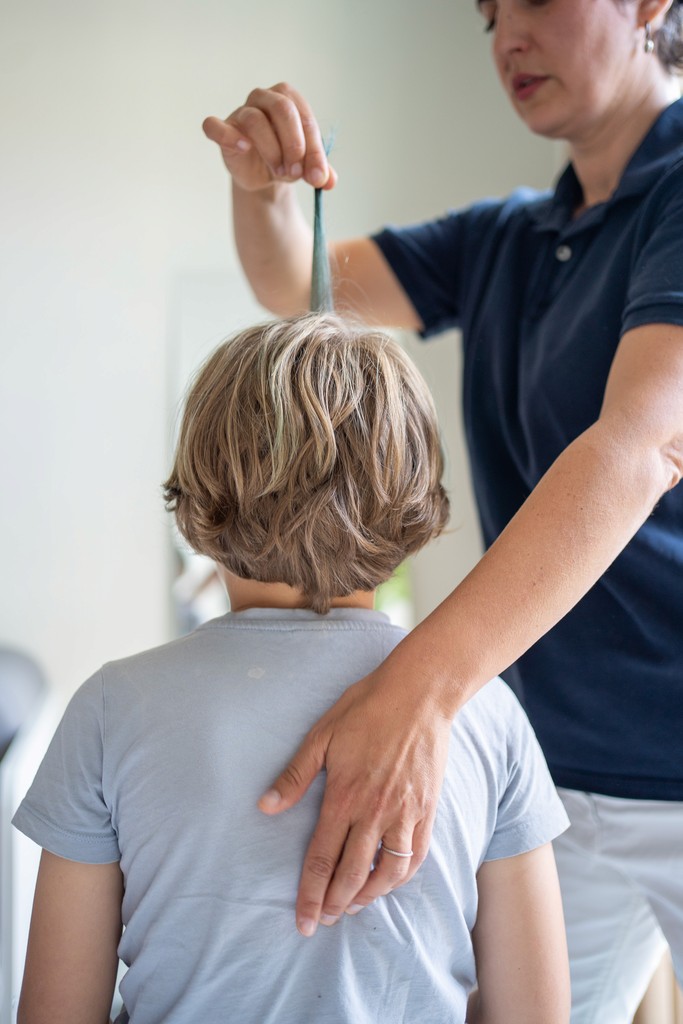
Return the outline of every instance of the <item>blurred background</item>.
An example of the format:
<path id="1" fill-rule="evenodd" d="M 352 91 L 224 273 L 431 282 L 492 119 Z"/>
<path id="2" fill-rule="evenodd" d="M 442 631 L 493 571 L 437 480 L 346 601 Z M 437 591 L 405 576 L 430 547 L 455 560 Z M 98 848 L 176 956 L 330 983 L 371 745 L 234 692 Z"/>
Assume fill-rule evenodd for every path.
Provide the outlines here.
<path id="1" fill-rule="evenodd" d="M 186 602 L 199 590 L 201 614 L 210 614 L 222 597 L 203 585 L 207 568 L 195 565 L 178 586 L 178 570 L 186 567 L 162 504 L 160 485 L 169 467 L 178 406 L 188 375 L 210 348 L 234 330 L 266 315 L 248 293 L 232 243 L 228 182 L 219 154 L 200 131 L 207 114 L 228 115 L 253 87 L 289 80 L 311 101 L 324 131 L 337 131 L 333 159 L 341 180 L 326 198 L 328 234 L 351 236 L 426 217 L 488 195 L 503 195 L 519 184 L 547 187 L 563 162 L 559 147 L 533 137 L 517 122 L 497 84 L 481 19 L 470 0 L 372 0 L 322 4 L 313 0 L 261 0 L 257 6 L 214 0 L 120 0 L 115 6 L 91 0 L 27 0 L 4 8 L 0 34 L 1 178 L 0 371 L 1 491 L 0 646 L 33 666 L 24 726 L 2 761 L 0 836 L 0 1022 L 7 1024 L 20 979 L 35 860 L 31 844 L 11 835 L 6 823 L 69 696 L 103 662 L 164 642 L 188 624 Z M 435 392 L 443 427 L 453 512 L 450 532 L 411 563 L 394 597 L 413 622 L 425 616 L 473 565 L 480 549 L 460 436 L 458 339 L 447 335 L 426 345 L 403 337 Z M 312 195 L 302 187 L 303 208 L 312 207 Z"/>

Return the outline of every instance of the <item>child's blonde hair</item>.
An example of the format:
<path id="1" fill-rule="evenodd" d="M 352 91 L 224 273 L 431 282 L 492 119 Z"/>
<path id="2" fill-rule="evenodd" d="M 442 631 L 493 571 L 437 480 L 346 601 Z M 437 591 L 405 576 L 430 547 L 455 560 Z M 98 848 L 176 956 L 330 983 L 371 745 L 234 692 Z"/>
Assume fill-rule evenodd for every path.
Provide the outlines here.
<path id="1" fill-rule="evenodd" d="M 412 362 L 388 336 L 330 315 L 313 314 L 255 326 L 219 346 L 199 370 L 187 397 L 173 469 L 165 485 L 166 506 L 174 512 L 180 532 L 197 552 L 207 555 L 239 577 L 265 582 L 283 582 L 301 590 L 314 611 L 326 613 L 332 599 L 360 590 L 371 590 L 387 579 L 408 553 L 415 552 L 442 530 L 448 518 L 448 500 L 440 482 L 443 466 L 435 409 L 428 388 Z"/>

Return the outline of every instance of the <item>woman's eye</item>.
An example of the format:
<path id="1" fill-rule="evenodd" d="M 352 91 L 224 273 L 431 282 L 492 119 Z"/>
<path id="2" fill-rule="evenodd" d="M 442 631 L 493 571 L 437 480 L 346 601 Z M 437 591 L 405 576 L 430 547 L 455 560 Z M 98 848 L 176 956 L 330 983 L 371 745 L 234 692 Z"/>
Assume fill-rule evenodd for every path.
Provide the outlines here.
<path id="1" fill-rule="evenodd" d="M 478 7 L 480 13 L 486 22 L 484 30 L 485 32 L 489 33 L 495 28 L 496 20 L 496 4 L 495 0 L 479 0 Z"/>

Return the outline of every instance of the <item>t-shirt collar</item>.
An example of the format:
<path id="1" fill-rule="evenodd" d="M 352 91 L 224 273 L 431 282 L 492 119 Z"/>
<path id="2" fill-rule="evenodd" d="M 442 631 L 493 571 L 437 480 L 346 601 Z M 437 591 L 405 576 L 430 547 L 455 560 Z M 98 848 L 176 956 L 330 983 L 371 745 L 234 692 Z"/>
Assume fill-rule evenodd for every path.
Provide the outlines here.
<path id="1" fill-rule="evenodd" d="M 677 155 L 683 158 L 683 98 L 673 103 L 660 114 L 627 164 L 617 189 L 607 201 L 592 207 L 574 223 L 577 228 L 587 227 L 602 220 L 610 207 L 626 198 L 645 194 L 671 164 Z M 570 162 L 559 177 L 552 195 L 531 207 L 529 211 L 538 231 L 560 230 L 571 221 L 573 211 L 581 202 L 582 190 L 572 164 Z"/>

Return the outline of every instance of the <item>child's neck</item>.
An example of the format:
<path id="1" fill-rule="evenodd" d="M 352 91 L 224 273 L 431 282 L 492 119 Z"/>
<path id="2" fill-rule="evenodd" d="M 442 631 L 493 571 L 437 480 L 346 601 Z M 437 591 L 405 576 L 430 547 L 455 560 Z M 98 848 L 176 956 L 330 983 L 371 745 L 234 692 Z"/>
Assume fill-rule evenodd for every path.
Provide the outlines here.
<path id="1" fill-rule="evenodd" d="M 240 578 L 219 567 L 218 571 L 227 589 L 230 601 L 231 611 L 238 612 L 253 608 L 295 609 L 308 607 L 305 597 L 300 591 L 283 583 L 264 583 Z M 333 599 L 330 605 L 334 608 L 354 608 L 373 609 L 375 591 L 356 591 L 350 595 Z"/>

